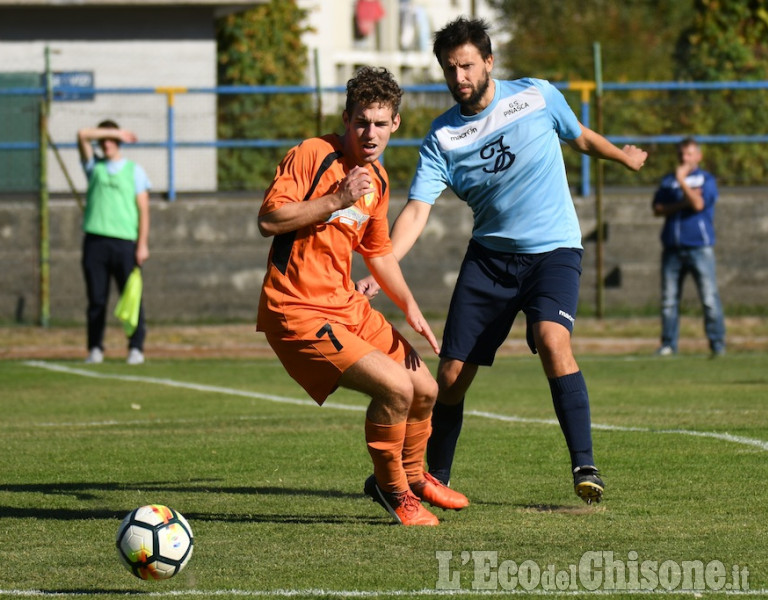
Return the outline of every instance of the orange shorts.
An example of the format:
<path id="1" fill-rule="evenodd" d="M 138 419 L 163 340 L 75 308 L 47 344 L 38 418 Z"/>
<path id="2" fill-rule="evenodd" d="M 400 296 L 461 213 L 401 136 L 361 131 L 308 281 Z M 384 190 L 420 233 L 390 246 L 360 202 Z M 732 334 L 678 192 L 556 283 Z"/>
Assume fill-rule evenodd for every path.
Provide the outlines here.
<path id="1" fill-rule="evenodd" d="M 411 351 L 410 343 L 377 311 L 370 309 L 358 325 L 350 326 L 320 318 L 311 326 L 315 337 L 301 338 L 292 333 L 265 332 L 267 340 L 286 370 L 318 404 L 322 405 L 326 399 L 338 386 L 338 381 L 343 373 L 364 356 L 375 350 L 380 350 L 400 365 Z"/>

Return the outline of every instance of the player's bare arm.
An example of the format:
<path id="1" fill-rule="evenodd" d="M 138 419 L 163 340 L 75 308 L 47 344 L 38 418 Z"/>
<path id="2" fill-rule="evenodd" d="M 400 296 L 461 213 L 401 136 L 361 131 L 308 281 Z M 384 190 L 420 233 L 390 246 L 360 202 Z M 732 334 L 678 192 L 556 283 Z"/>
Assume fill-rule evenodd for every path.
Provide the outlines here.
<path id="1" fill-rule="evenodd" d="M 369 172 L 365 167 L 355 166 L 340 183 L 336 192 L 304 202 L 294 202 L 286 204 L 274 211 L 260 216 L 258 224 L 260 232 L 264 238 L 296 230 L 306 226 L 324 222 L 336 211 L 349 207 L 355 204 L 360 197 L 375 191 L 372 185 L 372 180 Z"/>
<path id="2" fill-rule="evenodd" d="M 647 158 L 647 152 L 633 145 L 626 145 L 622 148 L 618 148 L 603 136 L 581 124 L 582 133 L 578 138 L 565 141 L 575 150 L 593 157 L 614 161 L 633 171 L 639 171 L 644 165 Z"/>
<path id="3" fill-rule="evenodd" d="M 139 217 L 138 234 L 135 258 L 138 266 L 142 266 L 144 262 L 148 259 L 150 254 L 148 244 L 150 224 L 149 195 L 149 191 L 144 191 L 136 195 L 136 200 L 139 213 Z"/>
<path id="4" fill-rule="evenodd" d="M 366 264 L 371 272 L 387 295 L 403 312 L 409 325 L 427 340 L 435 353 L 439 354 L 439 347 L 435 337 L 428 323 L 424 317 L 403 276 L 398 261 L 392 253 L 385 255 L 366 259 Z"/>
<path id="5" fill-rule="evenodd" d="M 416 200 L 410 199 L 403 208 L 393 224 L 390 235 L 393 247 L 393 253 L 398 261 L 402 259 L 410 250 L 413 246 L 425 227 L 431 210 L 432 205 Z"/>
<path id="6" fill-rule="evenodd" d="M 431 205 L 417 200 L 409 200 L 403 208 L 393 224 L 390 237 L 392 241 L 394 258 L 399 261 L 409 252 L 426 225 L 431 209 Z M 374 276 L 368 276 L 356 282 L 356 289 L 370 298 L 376 296 L 380 288 Z"/>
<path id="7" fill-rule="evenodd" d="M 88 162 L 93 156 L 93 149 L 91 145 L 92 141 L 111 140 L 115 140 L 126 143 L 136 143 L 137 137 L 131 130 L 99 127 L 80 129 L 77 134 L 78 146 L 82 162 Z"/>

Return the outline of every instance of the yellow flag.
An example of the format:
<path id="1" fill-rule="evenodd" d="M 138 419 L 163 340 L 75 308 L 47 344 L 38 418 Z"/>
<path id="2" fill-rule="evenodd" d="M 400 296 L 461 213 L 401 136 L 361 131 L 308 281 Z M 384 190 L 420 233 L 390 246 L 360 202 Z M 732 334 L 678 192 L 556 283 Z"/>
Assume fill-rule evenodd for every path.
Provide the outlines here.
<path id="1" fill-rule="evenodd" d="M 125 333 L 129 338 L 135 331 L 138 324 L 140 307 L 143 288 L 143 282 L 140 268 L 135 266 L 126 283 L 120 298 L 115 308 L 114 315 L 122 321 Z"/>

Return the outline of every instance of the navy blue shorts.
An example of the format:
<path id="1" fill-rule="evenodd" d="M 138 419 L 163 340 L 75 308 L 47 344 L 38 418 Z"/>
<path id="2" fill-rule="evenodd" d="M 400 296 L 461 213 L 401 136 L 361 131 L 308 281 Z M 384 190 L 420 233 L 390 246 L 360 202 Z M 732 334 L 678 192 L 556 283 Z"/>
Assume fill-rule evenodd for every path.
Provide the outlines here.
<path id="1" fill-rule="evenodd" d="M 535 322 L 548 321 L 559 323 L 572 332 L 578 303 L 579 284 L 583 251 L 579 249 L 563 248 L 540 254 L 518 254 L 493 251 L 471 239 L 464 258 L 453 294 L 446 323 L 440 356 L 479 365 L 490 366 L 498 349 L 507 337 L 518 312 L 523 311 L 526 316 L 528 346 L 536 353 L 531 327 Z"/>

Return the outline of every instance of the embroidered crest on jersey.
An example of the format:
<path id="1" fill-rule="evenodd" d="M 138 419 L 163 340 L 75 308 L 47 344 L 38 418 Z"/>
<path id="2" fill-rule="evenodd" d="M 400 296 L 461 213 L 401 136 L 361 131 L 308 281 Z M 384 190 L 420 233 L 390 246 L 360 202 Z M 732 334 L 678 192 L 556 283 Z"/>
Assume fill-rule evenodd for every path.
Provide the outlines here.
<path id="1" fill-rule="evenodd" d="M 375 196 L 374 192 L 370 192 L 363 197 L 365 205 L 369 208 L 375 198 Z"/>
<path id="2" fill-rule="evenodd" d="M 326 222 L 327 224 L 337 220 L 342 224 L 351 226 L 355 226 L 357 230 L 360 230 L 366 222 L 370 219 L 370 215 L 364 213 L 354 206 L 336 211 L 330 215 Z"/>
<path id="3" fill-rule="evenodd" d="M 511 167 L 515 160 L 516 154 L 509 152 L 510 147 L 504 143 L 504 137 L 503 135 L 494 141 L 487 144 L 481 148 L 480 153 L 481 158 L 487 161 L 490 167 L 483 167 L 483 172 L 494 174 L 505 170 Z"/>

